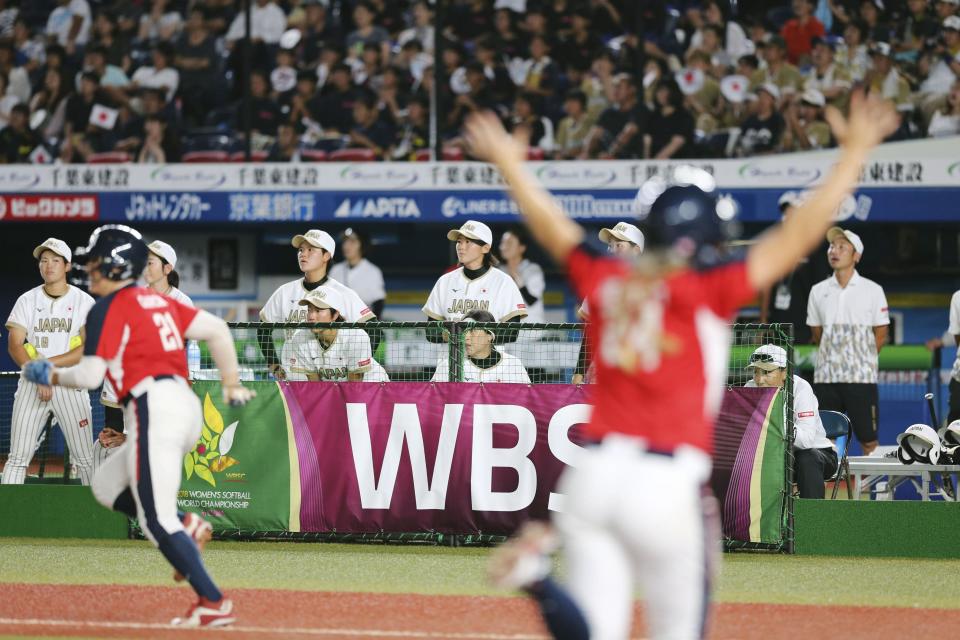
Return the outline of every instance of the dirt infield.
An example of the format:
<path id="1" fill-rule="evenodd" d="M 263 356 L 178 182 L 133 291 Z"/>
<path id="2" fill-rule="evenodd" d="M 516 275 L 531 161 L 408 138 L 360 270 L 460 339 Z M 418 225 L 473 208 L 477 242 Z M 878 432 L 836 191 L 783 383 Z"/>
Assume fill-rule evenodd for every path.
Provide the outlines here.
<path id="1" fill-rule="evenodd" d="M 187 588 L 16 584 L 4 584 L 0 605 L 0 628 L 5 636 L 44 637 L 160 638 L 221 637 L 234 639 L 385 638 L 472 640 L 531 640 L 547 638 L 530 601 L 519 598 L 443 596 L 237 589 L 229 591 L 237 606 L 238 620 L 232 629 L 216 631 L 192 631 L 170 628 L 169 620 L 185 611 L 193 597 Z M 942 610 L 898 608 L 803 606 L 723 603 L 716 607 L 711 638 L 761 639 L 835 636 L 837 628 L 844 628 L 844 637 L 876 640 L 902 638 L 907 629 L 911 638 L 944 638 L 960 626 L 960 610 Z M 642 623 L 637 624 L 634 635 L 642 638 Z"/>

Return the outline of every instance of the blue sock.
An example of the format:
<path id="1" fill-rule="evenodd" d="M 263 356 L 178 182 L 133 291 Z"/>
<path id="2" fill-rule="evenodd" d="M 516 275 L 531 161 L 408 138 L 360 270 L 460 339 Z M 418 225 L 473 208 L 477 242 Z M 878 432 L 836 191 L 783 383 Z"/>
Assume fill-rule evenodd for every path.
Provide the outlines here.
<path id="1" fill-rule="evenodd" d="M 526 590 L 535 599 L 541 611 L 542 616 L 554 640 L 589 640 L 589 631 L 587 623 L 582 613 L 567 592 L 549 576 Z"/>
<path id="2" fill-rule="evenodd" d="M 185 532 L 181 531 L 171 535 L 165 535 L 158 545 L 160 551 L 175 569 L 185 576 L 187 580 L 197 594 L 202 597 L 215 602 L 221 600 L 223 596 L 207 572 L 203 564 L 198 550 L 195 544 Z"/>
<path id="3" fill-rule="evenodd" d="M 115 511 L 121 512 L 131 518 L 137 518 L 137 513 L 135 501 L 131 489 L 128 487 L 121 492 L 114 502 L 112 509 Z"/>

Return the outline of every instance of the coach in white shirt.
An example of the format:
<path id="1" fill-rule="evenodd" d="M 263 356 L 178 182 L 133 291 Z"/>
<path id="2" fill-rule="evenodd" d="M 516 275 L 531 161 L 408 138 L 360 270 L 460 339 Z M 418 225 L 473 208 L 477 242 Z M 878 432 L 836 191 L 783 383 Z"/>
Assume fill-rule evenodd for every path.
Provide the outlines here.
<path id="1" fill-rule="evenodd" d="M 848 416 L 865 455 L 869 455 L 877 446 L 878 410 L 878 354 L 887 339 L 889 321 L 888 306 L 883 289 L 876 283 L 861 276 L 854 268 L 863 254 L 864 246 L 859 236 L 851 231 L 833 227 L 827 232 L 829 263 L 835 274 L 812 287 L 808 303 L 807 323 L 810 327 L 814 343 L 819 345 L 814 378 L 817 394 L 824 409 L 840 411 Z"/>
<path id="2" fill-rule="evenodd" d="M 386 293 L 384 279 L 381 269 L 366 258 L 370 247 L 369 237 L 357 229 L 349 228 L 342 233 L 340 246 L 345 259 L 330 268 L 330 276 L 356 292 L 366 305 L 378 318 L 382 317 Z"/>
<path id="3" fill-rule="evenodd" d="M 544 305 L 545 279 L 543 269 L 537 264 L 524 257 L 530 241 L 528 233 L 524 227 L 517 226 L 503 233 L 499 245 L 499 251 L 503 261 L 498 268 L 509 275 L 517 285 L 526 304 L 528 313 L 526 321 L 533 323 L 545 323 Z"/>
<path id="4" fill-rule="evenodd" d="M 827 437 L 819 415 L 818 401 L 810 384 L 801 377 L 793 375 L 793 403 L 795 434 L 794 443 L 795 477 L 800 497 L 822 499 L 825 495 L 824 480 L 831 478 L 837 472 L 838 460 L 835 446 Z M 744 386 L 751 387 L 784 387 L 787 375 L 787 364 L 786 351 L 781 347 L 769 344 L 756 349 L 751 356 L 747 369 L 752 369 L 754 378 Z"/>

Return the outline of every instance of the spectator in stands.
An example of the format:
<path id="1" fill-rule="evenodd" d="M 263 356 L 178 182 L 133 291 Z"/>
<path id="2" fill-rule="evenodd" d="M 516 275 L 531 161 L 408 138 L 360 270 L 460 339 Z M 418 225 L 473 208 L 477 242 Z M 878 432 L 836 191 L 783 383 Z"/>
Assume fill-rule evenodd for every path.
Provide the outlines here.
<path id="1" fill-rule="evenodd" d="M 78 48 L 84 47 L 88 41 L 91 27 L 91 10 L 87 0 L 57 0 L 58 6 L 50 13 L 46 25 L 46 33 L 49 39 L 63 47 L 68 55 L 73 56 L 77 53 Z"/>
<path id="2" fill-rule="evenodd" d="M 380 85 L 377 92 L 381 117 L 392 127 L 397 128 L 401 123 L 410 97 L 405 88 L 410 86 L 410 81 L 405 72 L 397 67 L 386 67 L 380 77 Z"/>
<path id="3" fill-rule="evenodd" d="M 834 47 L 832 42 L 820 38 L 814 40 L 811 55 L 813 65 L 805 76 L 804 85 L 804 90 L 816 90 L 822 93 L 827 103 L 841 109 L 845 108 L 848 102 L 852 81 L 849 70 L 836 63 L 834 57 Z"/>
<path id="4" fill-rule="evenodd" d="M 907 0 L 908 15 L 900 23 L 897 29 L 895 47 L 899 54 L 918 55 L 929 39 L 935 38 L 939 30 L 939 25 L 937 20 L 931 12 L 928 0 Z"/>
<path id="5" fill-rule="evenodd" d="M 815 89 L 806 89 L 801 97 L 799 103 L 791 103 L 784 109 L 784 113 L 786 126 L 782 140 L 782 150 L 786 152 L 821 149 L 830 146 L 831 140 L 830 126 L 823 120 L 823 110 L 826 104 L 823 94 Z"/>
<path id="6" fill-rule="evenodd" d="M 935 111 L 930 121 L 927 131 L 927 135 L 931 137 L 940 137 L 951 136 L 960 134 L 960 79 L 954 83 L 952 88 L 946 99 L 946 106 Z"/>
<path id="7" fill-rule="evenodd" d="M 367 259 L 371 246 L 369 237 L 358 229 L 348 228 L 340 235 L 340 244 L 344 260 L 332 266 L 330 270 L 330 277 L 348 287 L 357 293 L 363 302 L 377 318 L 382 318 L 386 294 L 385 283 L 381 269 Z"/>
<path id="8" fill-rule="evenodd" d="M 591 0 L 591 7 L 593 12 L 592 21 L 593 27 L 596 32 L 604 35 L 608 35 L 620 33 L 624 31 L 624 24 L 630 24 L 623 21 L 623 10 L 629 10 L 629 3 L 623 3 L 615 6 L 610 0 Z"/>
<path id="9" fill-rule="evenodd" d="M 792 10 L 795 17 L 787 21 L 782 28 L 780 33 L 786 43 L 787 58 L 790 63 L 796 65 L 802 65 L 806 63 L 812 47 L 813 38 L 821 38 L 825 36 L 824 24 L 813 15 L 817 4 L 811 0 L 792 0 Z"/>
<path id="10" fill-rule="evenodd" d="M 17 104 L 11 108 L 7 125 L 0 133 L 0 160 L 4 163 L 29 163 L 31 154 L 37 146 L 41 144 L 41 140 L 29 126 L 30 111 L 26 104 Z"/>
<path id="11" fill-rule="evenodd" d="M 894 64 L 892 48 L 887 42 L 875 42 L 870 49 L 872 67 L 864 78 L 864 82 L 868 93 L 879 93 L 884 98 L 893 102 L 899 111 L 910 111 L 913 106 L 910 99 L 910 87 L 908 81 L 902 77 Z"/>
<path id="12" fill-rule="evenodd" d="M 393 150 L 392 159 L 397 160 L 411 160 L 416 159 L 418 151 L 430 148 L 429 112 L 429 102 L 426 95 L 414 94 L 409 100 L 405 116 L 401 121 L 401 128 L 397 137 L 397 143 Z"/>
<path id="13" fill-rule="evenodd" d="M 662 160 L 688 157 L 692 150 L 694 126 L 694 122 L 689 112 L 683 108 L 683 97 L 676 83 L 670 79 L 661 81 L 656 91 L 657 108 L 653 111 L 648 121 L 647 132 L 643 135 L 644 158 Z"/>
<path id="14" fill-rule="evenodd" d="M 334 43 L 326 43 L 321 47 L 319 63 L 316 67 L 315 71 L 318 82 L 318 87 L 322 89 L 326 88 L 331 73 L 334 67 L 339 64 L 345 63 L 346 57 L 344 48 Z"/>
<path id="15" fill-rule="evenodd" d="M 7 84 L 5 95 L 12 96 L 22 103 L 28 103 L 31 95 L 31 82 L 26 69 L 16 64 L 16 51 L 11 40 L 2 40 L 0 44 L 0 72 L 7 77 Z"/>
<path id="16" fill-rule="evenodd" d="M 295 66 L 295 55 L 294 50 L 280 47 L 275 53 L 275 64 L 270 74 L 271 98 L 282 104 L 287 104 L 296 86 L 297 80 L 297 72 Z"/>
<path id="17" fill-rule="evenodd" d="M 259 149 L 264 148 L 273 142 L 272 138 L 276 135 L 277 127 L 283 117 L 279 105 L 270 98 L 268 81 L 265 71 L 255 69 L 250 73 L 251 115 L 250 127 L 254 138 L 254 148 Z M 238 120 L 236 130 L 245 132 L 245 114 L 242 105 L 238 110 Z"/>
<path id="18" fill-rule="evenodd" d="M 870 56 L 865 40 L 865 27 L 861 22 L 851 21 L 844 27 L 843 44 L 836 49 L 836 62 L 849 71 L 851 79 L 854 83 L 862 81 L 871 65 Z"/>
<path id="19" fill-rule="evenodd" d="M 778 104 L 786 102 L 803 89 L 803 78 L 798 68 L 786 60 L 786 45 L 784 39 L 779 36 L 771 36 L 762 50 L 762 55 L 767 65 L 765 69 L 761 69 L 754 73 L 751 79 L 754 88 L 767 83 L 773 83 L 779 90 Z"/>
<path id="20" fill-rule="evenodd" d="M 395 143 L 395 132 L 385 123 L 380 119 L 377 107 L 377 97 L 369 91 L 362 91 L 358 96 L 353 105 L 353 117 L 354 125 L 349 134 L 350 145 L 354 147 L 360 147 L 372 150 L 379 160 L 389 157 L 390 151 Z"/>
<path id="21" fill-rule="evenodd" d="M 151 0 L 151 8 L 149 13 L 144 13 L 140 19 L 138 39 L 143 42 L 154 43 L 160 41 L 171 41 L 175 40 L 183 26 L 183 19 L 180 13 L 174 8 L 169 6 L 168 0 Z"/>
<path id="22" fill-rule="evenodd" d="M 215 39 L 208 29 L 203 8 L 199 5 L 191 9 L 183 31 L 174 47 L 174 62 L 179 72 L 179 84 L 184 119 L 195 125 L 202 125 L 208 112 L 223 105 L 226 86 L 223 75 L 220 71 Z"/>
<path id="23" fill-rule="evenodd" d="M 492 19 L 488 0 L 464 0 L 463 2 L 451 3 L 448 10 L 447 19 L 447 27 L 442 36 L 461 41 L 470 41 L 491 30 Z"/>
<path id="24" fill-rule="evenodd" d="M 87 139 L 87 134 L 93 132 L 94 127 L 89 123 L 91 111 L 97 102 L 107 102 L 100 92 L 99 78 L 94 72 L 82 72 L 80 90 L 68 98 L 66 109 L 66 119 L 64 127 L 64 136 L 65 142 L 61 150 L 67 161 L 78 157 L 84 159 L 93 151 Z"/>
<path id="25" fill-rule="evenodd" d="M 716 128 L 716 123 L 721 114 L 720 89 L 718 81 L 710 75 L 711 67 L 711 60 L 708 54 L 702 50 L 689 50 L 687 57 L 687 69 L 680 71 L 681 88 L 684 94 L 682 108 L 693 117 L 696 129 L 703 131 L 711 131 Z M 672 81 L 672 79 L 667 79 L 656 84 L 657 88 L 664 82 Z"/>
<path id="26" fill-rule="evenodd" d="M 117 121 L 112 132 L 114 141 L 112 150 L 126 152 L 135 158 L 143 145 L 145 132 L 145 118 L 132 110 L 129 104 L 121 104 L 118 108 L 118 116 Z M 160 109 L 155 109 L 150 115 L 155 115 L 159 117 Z"/>
<path id="27" fill-rule="evenodd" d="M 216 36 L 225 36 L 228 30 L 228 25 L 232 27 L 233 21 L 236 15 L 235 2 L 232 0 L 204 0 L 202 4 L 205 11 L 205 24 L 210 33 Z M 238 25 L 239 33 L 238 38 L 243 36 L 243 25 Z"/>
<path id="28" fill-rule="evenodd" d="M 30 106 L 31 120 L 34 114 L 43 112 L 42 122 L 36 128 L 44 139 L 61 138 L 66 117 L 67 100 L 72 91 L 70 82 L 59 69 L 50 69 L 45 74 L 43 84 L 40 89 L 31 99 Z"/>
<path id="29" fill-rule="evenodd" d="M 527 69 L 523 83 L 523 90 L 548 99 L 554 95 L 559 78 L 560 69 L 550 56 L 551 45 L 545 35 L 533 35 L 530 41 L 529 50 L 529 58 L 525 61 Z"/>
<path id="30" fill-rule="evenodd" d="M 363 51 L 359 59 L 348 59 L 348 63 L 352 64 L 352 76 L 353 82 L 356 86 L 365 88 L 375 92 L 379 89 L 383 68 L 383 60 L 380 45 L 369 43 L 363 46 Z"/>
<path id="31" fill-rule="evenodd" d="M 256 0 L 255 5 L 251 9 L 251 42 L 254 44 L 277 45 L 286 27 L 286 16 L 281 8 L 272 0 Z M 245 16 L 243 11 L 239 11 L 231 23 L 225 38 L 228 47 L 232 49 L 240 39 L 245 36 Z"/>
<path id="32" fill-rule="evenodd" d="M 178 136 L 168 134 L 166 122 L 161 115 L 153 114 L 145 117 L 143 127 L 143 143 L 137 155 L 137 162 L 161 164 L 171 162 L 178 162 L 180 159 L 179 140 Z"/>
<path id="33" fill-rule="evenodd" d="M 542 323 L 546 322 L 543 299 L 546 285 L 544 272 L 541 266 L 528 259 L 526 255 L 530 242 L 529 233 L 523 225 L 516 225 L 503 233 L 498 248 L 502 260 L 498 268 L 506 273 L 514 280 L 527 306 L 527 322 L 536 323 Z"/>
<path id="34" fill-rule="evenodd" d="M 553 157 L 558 160 L 567 160 L 579 157 L 595 120 L 587 111 L 587 99 L 583 91 L 576 89 L 568 92 L 564 102 L 564 111 L 566 115 L 559 123 L 556 136 L 556 145 Z"/>
<path id="35" fill-rule="evenodd" d="M 860 4 L 860 20 L 864 23 L 866 39 L 873 42 L 881 41 L 888 42 L 893 38 L 893 29 L 890 24 L 885 19 L 883 12 L 885 6 L 882 0 L 862 0 Z"/>
<path id="36" fill-rule="evenodd" d="M 15 22 L 19 15 L 19 10 L 17 6 L 7 6 L 13 4 L 20 4 L 16 0 L 8 2 L 8 0 L 0 0 L 0 38 L 6 38 L 11 36 Z"/>
<path id="37" fill-rule="evenodd" d="M 342 33 L 330 16 L 327 7 L 319 0 L 305 0 L 303 4 L 304 12 L 304 22 L 301 27 L 302 35 L 301 40 L 303 44 L 302 55 L 302 69 L 314 69 L 320 62 L 320 55 L 325 45 L 332 45 L 338 47 L 343 45 L 344 38 Z"/>
<path id="38" fill-rule="evenodd" d="M 493 38 L 496 49 L 502 55 L 509 59 L 520 56 L 524 48 L 521 42 L 516 24 L 515 15 L 510 9 L 502 8 L 495 11 L 493 23 L 494 31 Z"/>
<path id="39" fill-rule="evenodd" d="M 334 131 L 345 134 L 353 128 L 353 106 L 357 99 L 357 93 L 352 83 L 350 67 L 343 62 L 332 66 L 328 82 L 324 86 L 315 112 L 319 115 L 321 124 L 325 130 Z"/>
<path id="40" fill-rule="evenodd" d="M 889 325 L 888 304 L 882 287 L 858 274 L 856 267 L 863 254 L 864 246 L 859 236 L 851 231 L 833 227 L 827 232 L 829 263 L 835 274 L 813 287 L 809 296 L 807 321 L 818 349 L 814 378 L 822 408 L 846 413 L 866 456 L 876 448 L 879 410 L 877 381 L 879 352 L 887 341 Z"/>
<path id="41" fill-rule="evenodd" d="M 31 79 L 31 85 L 35 85 L 34 79 L 45 59 L 44 45 L 41 39 L 33 37 L 32 30 L 24 18 L 18 17 L 14 22 L 13 27 L 12 42 L 15 52 L 15 58 L 27 72 Z"/>
<path id="42" fill-rule="evenodd" d="M 465 78 L 468 88 L 467 92 L 454 96 L 452 100 L 452 107 L 444 117 L 444 130 L 454 133 L 458 133 L 466 117 L 474 111 L 495 110 L 502 106 L 496 103 L 482 64 L 474 61 L 465 65 Z"/>
<path id="43" fill-rule="evenodd" d="M 756 89 L 756 111 L 743 122 L 736 155 L 747 156 L 773 153 L 779 150 L 781 138 L 784 130 L 784 121 L 777 109 L 777 105 L 780 100 L 779 88 L 774 83 L 766 83 Z"/>
<path id="44" fill-rule="evenodd" d="M 129 40 L 119 32 L 116 18 L 110 10 L 101 9 L 94 18 L 92 42 L 106 50 L 107 63 L 119 67 L 127 74 L 132 70 L 132 60 L 129 53 L 131 49 Z"/>
<path id="45" fill-rule="evenodd" d="M 492 37 L 485 35 L 476 40 L 474 54 L 476 61 L 483 65 L 483 72 L 487 79 L 493 100 L 497 104 L 511 104 L 517 90 L 503 61 L 501 53 L 497 49 Z"/>
<path id="46" fill-rule="evenodd" d="M 588 19 L 592 19 L 592 13 L 586 7 L 580 6 L 575 6 L 574 0 L 549 0 L 543 3 L 543 12 L 546 22 L 548 32 L 558 39 L 565 40 L 570 34 L 573 28 L 574 13 L 578 11 L 585 11 Z"/>
<path id="47" fill-rule="evenodd" d="M 530 384 L 530 379 L 521 361 L 516 357 L 493 347 L 496 337 L 494 330 L 486 327 L 481 329 L 465 329 L 463 339 L 465 356 L 462 369 L 462 382 L 472 382 L 519 383 Z M 494 315 L 489 311 L 477 309 L 466 314 L 462 320 L 467 323 L 481 323 L 487 325 L 497 323 Z M 449 357 L 445 356 L 439 359 L 431 382 L 450 382 Z"/>
<path id="48" fill-rule="evenodd" d="M 162 89 L 165 93 L 165 99 L 168 103 L 173 99 L 179 86 L 180 76 L 176 68 L 171 66 L 174 59 L 174 53 L 173 46 L 168 42 L 160 42 L 152 49 L 152 66 L 142 66 L 134 72 L 128 89 L 130 93 L 134 93 L 138 90 L 144 88 Z"/>
<path id="49" fill-rule="evenodd" d="M 603 44 L 598 35 L 591 28 L 592 13 L 587 7 L 581 6 L 570 16 L 570 29 L 557 48 L 557 57 L 566 65 L 571 65 L 581 68 L 588 68 L 598 53 L 603 48 Z"/>
<path id="50" fill-rule="evenodd" d="M 299 72 L 297 76 L 297 83 L 293 93 L 290 98 L 290 105 L 289 120 L 299 131 L 319 127 L 320 117 L 318 109 L 317 80 L 316 73 L 305 70 Z"/>
<path id="51" fill-rule="evenodd" d="M 430 3 L 426 0 L 418 0 L 411 5 L 412 26 L 400 32 L 397 41 L 400 46 L 411 40 L 417 40 L 422 46 L 423 51 L 432 54 L 435 46 L 435 29 L 433 25 L 433 13 Z"/>
<path id="52" fill-rule="evenodd" d="M 795 430 L 793 445 L 795 465 L 795 478 L 800 498 L 811 499 L 823 499 L 825 495 L 824 481 L 833 477 L 838 467 L 838 459 L 835 446 L 828 438 L 819 416 L 819 404 L 810 384 L 800 376 L 794 375 L 792 406 Z M 783 388 L 787 377 L 787 356 L 784 348 L 771 344 L 765 344 L 754 351 L 746 368 L 752 370 L 753 378 L 744 386 Z"/>
<path id="53" fill-rule="evenodd" d="M 356 29 L 347 35 L 346 44 L 348 58 L 358 58 L 362 56 L 365 45 L 371 44 L 379 47 L 381 51 L 381 59 L 390 59 L 390 34 L 382 27 L 375 23 L 376 12 L 369 2 L 358 2 L 355 7 L 352 14 Z"/>
<path id="54" fill-rule="evenodd" d="M 278 122 L 276 140 L 269 150 L 267 158 L 267 162 L 298 162 L 301 160 L 299 152 L 299 142 L 295 128 L 292 123 L 285 121 Z"/>
<path id="55" fill-rule="evenodd" d="M 960 0 L 935 0 L 935 12 L 939 21 L 941 21 L 952 15 L 956 15 L 960 9 Z"/>
<path id="56" fill-rule="evenodd" d="M 542 102 L 541 98 L 533 92 L 524 91 L 518 94 L 514 102 L 514 108 L 508 123 L 509 130 L 522 132 L 528 143 L 529 147 L 542 149 L 545 154 L 551 153 L 555 146 L 555 140 L 552 122 L 541 114 L 540 109 Z"/>
<path id="57" fill-rule="evenodd" d="M 706 26 L 713 26 L 721 28 L 719 40 L 725 54 L 723 64 L 731 64 L 744 55 L 755 53 L 755 48 L 752 42 L 747 36 L 745 31 L 739 23 L 727 17 L 721 4 L 715 0 L 708 0 L 702 4 L 703 17 L 706 24 L 702 36 L 706 36 Z M 698 42 L 695 35 L 691 40 L 691 48 L 702 48 L 702 42 Z"/>
<path id="58" fill-rule="evenodd" d="M 628 74 L 620 74 L 615 81 L 616 106 L 606 109 L 601 115 L 597 123 L 592 129 L 580 159 L 592 158 L 613 159 L 641 157 L 643 152 L 643 135 L 647 130 L 649 113 L 638 97 L 638 90 L 636 78 Z"/>
<path id="59" fill-rule="evenodd" d="M 106 49 L 99 45 L 94 44 L 88 48 L 84 57 L 84 71 L 91 71 L 99 76 L 101 90 L 115 103 L 119 104 L 126 101 L 126 90 L 130 85 L 131 81 L 120 67 L 108 63 Z M 78 88 L 80 81 L 80 73 L 78 73 L 75 81 Z"/>

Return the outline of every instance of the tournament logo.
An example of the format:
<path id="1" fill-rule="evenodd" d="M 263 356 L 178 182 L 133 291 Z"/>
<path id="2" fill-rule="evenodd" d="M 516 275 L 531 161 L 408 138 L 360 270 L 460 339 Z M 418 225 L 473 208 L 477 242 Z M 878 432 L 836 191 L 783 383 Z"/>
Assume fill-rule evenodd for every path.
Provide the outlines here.
<path id="1" fill-rule="evenodd" d="M 204 397 L 203 408 L 203 423 L 201 437 L 192 451 L 184 456 L 184 468 L 187 480 L 194 474 L 216 488 L 217 484 L 214 474 L 218 474 L 239 463 L 239 461 L 227 455 L 233 446 L 235 436 L 239 421 L 234 422 L 225 428 L 221 414 L 211 400 L 208 392 Z"/>

